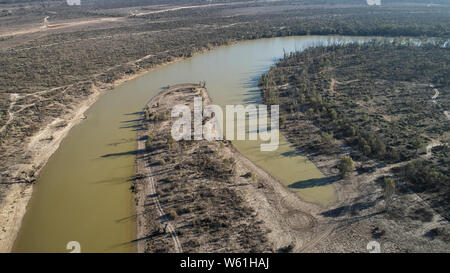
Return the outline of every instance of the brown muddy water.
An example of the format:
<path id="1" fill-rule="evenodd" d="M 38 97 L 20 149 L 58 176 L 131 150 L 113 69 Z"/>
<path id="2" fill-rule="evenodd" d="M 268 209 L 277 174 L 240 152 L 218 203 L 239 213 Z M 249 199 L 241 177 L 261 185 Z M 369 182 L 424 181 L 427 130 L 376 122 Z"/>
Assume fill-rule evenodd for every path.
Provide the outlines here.
<path id="1" fill-rule="evenodd" d="M 65 248 L 68 242 L 75 241 L 80 243 L 82 252 L 135 252 L 137 247 L 132 242 L 136 237 L 133 200 L 130 190 L 130 180 L 134 173 L 134 161 L 136 154 L 136 125 L 139 114 L 145 103 L 165 86 L 180 83 L 206 81 L 209 94 L 215 103 L 220 105 L 257 103 L 261 101 L 257 83 L 260 75 L 268 70 L 286 52 L 303 49 L 317 45 L 366 40 L 359 37 L 306 36 L 268 39 L 239 43 L 235 45 L 221 48 L 166 66 L 125 83 L 102 96 L 86 113 L 87 119 L 74 127 L 44 168 L 37 183 L 14 248 L 14 252 L 71 252 Z M 299 194 L 304 200 L 325 206 L 335 201 L 334 188 L 330 185 L 311 187 L 291 187 L 307 180 L 323 177 L 319 170 L 281 137 L 279 148 L 273 152 L 261 152 L 257 141 L 234 141 L 235 145 L 241 152 Z"/>

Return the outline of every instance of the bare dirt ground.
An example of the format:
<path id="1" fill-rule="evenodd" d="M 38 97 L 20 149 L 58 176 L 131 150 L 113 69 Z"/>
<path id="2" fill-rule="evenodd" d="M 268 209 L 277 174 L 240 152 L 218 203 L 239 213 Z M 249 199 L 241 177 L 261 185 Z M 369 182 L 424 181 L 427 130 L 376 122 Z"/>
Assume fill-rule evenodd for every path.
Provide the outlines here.
<path id="1" fill-rule="evenodd" d="M 140 12 L 133 15 L 136 16 L 142 16 L 146 15 L 162 13 L 166 12 L 175 11 L 186 9 L 203 8 L 213 7 L 218 6 L 231 5 L 242 4 L 240 3 L 223 3 L 221 4 L 210 4 L 200 5 L 186 6 L 182 6 L 167 8 L 159 10 L 144 12 Z"/>
<path id="2" fill-rule="evenodd" d="M 450 119 L 450 115 L 448 111 L 444 111 L 444 114 L 449 121 Z"/>
<path id="3" fill-rule="evenodd" d="M 430 83 L 430 87 L 434 89 L 432 90 L 436 93 L 432 96 L 432 102 L 435 104 L 437 104 L 437 100 L 440 94 L 439 90 L 436 88 L 431 84 Z M 449 120 L 450 120 L 450 115 L 446 109 L 444 112 L 443 111 L 445 117 Z M 431 147 L 432 148 L 435 146 Z"/>

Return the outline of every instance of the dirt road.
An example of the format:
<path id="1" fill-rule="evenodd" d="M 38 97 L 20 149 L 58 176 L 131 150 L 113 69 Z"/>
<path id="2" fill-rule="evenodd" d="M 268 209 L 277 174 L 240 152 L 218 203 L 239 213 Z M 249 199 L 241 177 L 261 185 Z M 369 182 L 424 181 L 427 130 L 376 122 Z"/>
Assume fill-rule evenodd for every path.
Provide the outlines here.
<path id="1" fill-rule="evenodd" d="M 5 37 L 21 35 L 28 34 L 45 31 L 65 28 L 79 26 L 83 25 L 94 24 L 110 22 L 115 22 L 120 21 L 125 19 L 125 17 L 117 17 L 113 18 L 107 17 L 108 18 L 103 18 L 74 22 L 57 24 L 53 25 L 49 25 L 48 27 L 39 26 L 41 27 L 35 27 L 23 30 L 12 32 L 0 34 L 0 38 Z"/>

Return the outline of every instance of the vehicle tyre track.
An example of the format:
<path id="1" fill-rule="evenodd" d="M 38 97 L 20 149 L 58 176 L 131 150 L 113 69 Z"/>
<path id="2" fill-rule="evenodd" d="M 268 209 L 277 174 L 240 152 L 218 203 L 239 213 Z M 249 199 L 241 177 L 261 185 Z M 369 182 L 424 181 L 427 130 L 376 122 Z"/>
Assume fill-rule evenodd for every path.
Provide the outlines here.
<path id="1" fill-rule="evenodd" d="M 182 247 L 175 229 L 170 221 L 167 215 L 162 208 L 160 204 L 156 190 L 156 185 L 151 173 L 151 168 L 144 163 L 143 168 L 144 173 L 142 173 L 145 177 L 143 180 L 145 186 L 144 190 L 146 196 L 152 196 L 152 200 L 154 203 L 160 217 L 160 224 L 166 223 L 166 230 L 172 238 L 174 245 L 175 252 L 179 253 L 183 253 Z M 138 140 L 138 150 L 145 149 L 145 144 L 143 140 Z"/>

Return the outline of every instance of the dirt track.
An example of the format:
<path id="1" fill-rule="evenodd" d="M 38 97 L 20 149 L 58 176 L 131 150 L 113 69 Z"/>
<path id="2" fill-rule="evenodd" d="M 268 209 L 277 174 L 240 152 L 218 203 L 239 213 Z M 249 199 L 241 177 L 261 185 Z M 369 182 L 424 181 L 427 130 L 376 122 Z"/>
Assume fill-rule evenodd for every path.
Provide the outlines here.
<path id="1" fill-rule="evenodd" d="M 0 34 L 0 38 L 5 37 L 21 35 L 29 34 L 33 33 L 46 31 L 50 30 L 67 28 L 72 27 L 93 24 L 104 23 L 113 22 L 117 22 L 125 19 L 124 17 L 120 17 L 114 18 L 106 17 L 108 18 L 104 18 L 88 20 L 74 22 L 68 23 L 63 23 L 52 25 L 47 26 L 49 27 L 35 27 L 24 30 Z"/>
<path id="2" fill-rule="evenodd" d="M 233 5 L 238 3 L 232 3 L 230 4 L 211 4 L 201 5 L 187 6 L 177 7 L 159 10 L 146 12 L 143 12 L 135 14 L 134 16 L 143 16 L 153 14 L 157 14 L 166 12 L 175 11 L 186 9 L 202 8 L 209 7 L 221 6 L 228 5 Z"/>
<path id="3" fill-rule="evenodd" d="M 173 226 L 160 204 L 157 193 L 155 187 L 155 182 L 152 175 L 150 167 L 145 164 L 142 160 L 137 160 L 137 172 L 145 176 L 143 183 L 142 193 L 141 197 L 150 196 L 154 196 L 150 199 L 154 203 L 160 217 L 160 225 L 166 225 L 165 228 L 168 232 L 173 240 L 175 253 L 182 253 L 183 251 L 181 244 Z M 137 211 L 136 210 L 137 215 L 142 215 L 146 212 L 144 206 L 138 206 Z M 138 150 L 145 149 L 145 140 L 138 140 Z M 138 229 L 138 238 L 146 235 L 141 233 L 142 229 Z M 143 252 L 143 250 L 139 248 L 142 244 L 138 244 L 138 248 L 138 252 Z M 141 202 L 145 202 L 145 198 L 144 200 L 138 200 Z"/>

